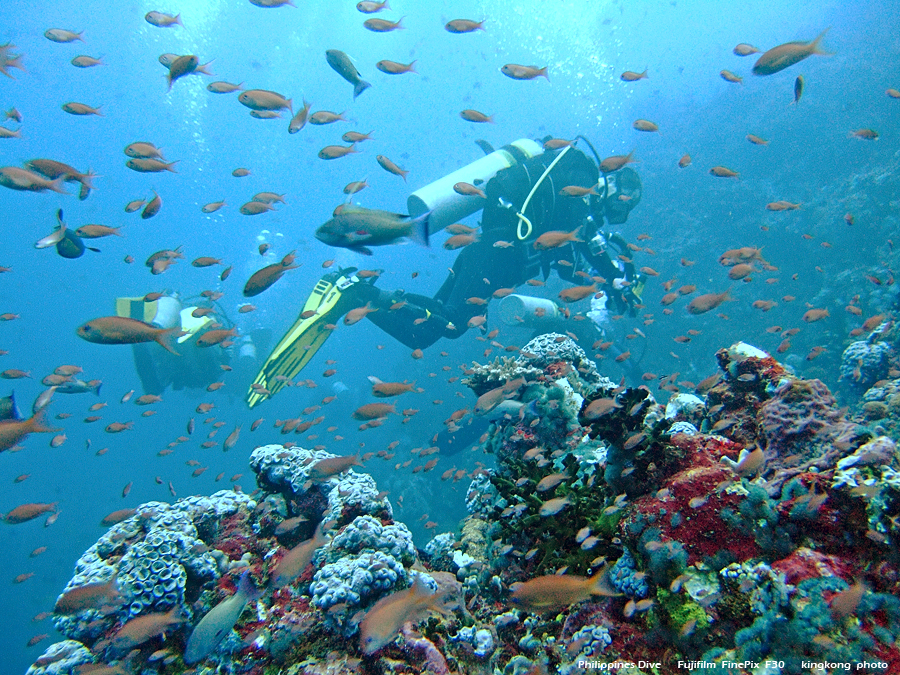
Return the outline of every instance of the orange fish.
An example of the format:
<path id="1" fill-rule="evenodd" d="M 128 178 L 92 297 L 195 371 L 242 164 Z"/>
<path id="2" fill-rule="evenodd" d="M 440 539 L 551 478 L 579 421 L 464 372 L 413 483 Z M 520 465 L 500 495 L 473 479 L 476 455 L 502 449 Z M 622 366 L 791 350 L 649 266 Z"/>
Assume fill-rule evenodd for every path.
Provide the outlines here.
<path id="1" fill-rule="evenodd" d="M 626 155 L 622 156 L 618 155 L 608 157 L 601 161 L 599 167 L 602 173 L 611 173 L 621 168 L 627 164 L 635 162 L 636 160 L 632 159 L 634 151 L 632 151 Z"/>
<path id="2" fill-rule="evenodd" d="M 383 398 L 396 396 L 407 392 L 414 391 L 415 383 L 383 382 L 371 375 L 368 379 L 373 383 L 372 392 L 373 396 Z"/>
<path id="3" fill-rule="evenodd" d="M 828 309 L 822 309 L 812 308 L 805 312 L 802 318 L 804 322 L 810 323 L 815 322 L 830 316 Z"/>
<path id="4" fill-rule="evenodd" d="M 125 317 L 108 316 L 98 318 L 88 322 L 77 329 L 76 334 L 86 341 L 99 344 L 134 344 L 154 341 L 173 354 L 178 355 L 168 341 L 181 333 L 179 328 L 164 329 L 158 328 L 148 323 Z"/>
<path id="5" fill-rule="evenodd" d="M 22 505 L 12 510 L 3 517 L 4 521 L 9 524 L 20 524 L 34 519 L 41 516 L 45 513 L 55 511 L 58 502 L 52 503 L 31 503 Z"/>
<path id="6" fill-rule="evenodd" d="M 459 115 L 463 120 L 475 123 L 493 123 L 493 116 L 490 116 L 476 110 L 467 109 L 460 112 Z"/>
<path id="7" fill-rule="evenodd" d="M 375 32 L 389 32 L 398 29 L 403 29 L 402 18 L 395 22 L 387 20 L 374 18 L 366 20 L 363 24 L 364 27 L 369 30 Z"/>
<path id="8" fill-rule="evenodd" d="M 730 290 L 722 293 L 713 293 L 705 294 L 695 297 L 687 306 L 688 312 L 695 315 L 707 312 L 719 306 L 725 301 L 730 299 Z"/>
<path id="9" fill-rule="evenodd" d="M 648 120 L 642 119 L 637 119 L 633 124 L 633 128 L 636 130 L 646 132 L 658 132 L 659 130 L 658 125 Z"/>
<path id="10" fill-rule="evenodd" d="M 780 201 L 772 202 L 766 205 L 766 209 L 772 211 L 798 210 L 802 204 L 798 203 L 795 204 L 788 201 L 778 200 Z"/>
<path id="11" fill-rule="evenodd" d="M 445 30 L 455 34 L 461 34 L 473 32 L 477 30 L 484 30 L 483 26 L 484 20 L 476 22 L 476 21 L 464 19 L 455 19 L 457 20 L 452 20 L 445 24 Z"/>
<path id="12" fill-rule="evenodd" d="M 762 54 L 753 67 L 752 72 L 758 76 L 771 75 L 787 68 L 814 54 L 819 55 L 829 55 L 819 50 L 819 43 L 827 32 L 827 28 L 811 42 L 789 42 L 770 49 Z"/>
<path id="13" fill-rule="evenodd" d="M 277 589 L 289 584 L 298 576 L 299 576 L 311 561 L 316 551 L 329 540 L 323 533 L 323 524 L 321 521 L 316 528 L 313 537 L 302 542 L 288 552 L 278 563 L 275 567 L 270 578 L 269 585 L 272 589 Z"/>
<path id="14" fill-rule="evenodd" d="M 265 291 L 280 279 L 284 272 L 299 267 L 292 265 L 286 266 L 279 262 L 265 267 L 257 271 L 249 278 L 244 287 L 243 294 L 246 297 L 253 297 Z"/>
<path id="15" fill-rule="evenodd" d="M 711 168 L 709 172 L 712 175 L 718 177 L 738 178 L 739 174 L 723 166 L 716 166 Z"/>
<path id="16" fill-rule="evenodd" d="M 568 233 L 561 231 L 552 231 L 546 232 L 538 237 L 532 245 L 537 250 L 546 250 L 559 247 L 571 242 L 581 243 L 583 241 L 578 239 L 576 235 L 580 228 Z"/>
<path id="17" fill-rule="evenodd" d="M 587 188 L 575 185 L 570 185 L 562 188 L 559 193 L 561 195 L 576 197 L 583 197 L 589 195 L 596 195 L 598 194 L 595 189 L 596 185 Z"/>
<path id="18" fill-rule="evenodd" d="M 645 68 L 644 72 L 639 73 L 632 71 L 625 71 L 619 76 L 622 81 L 630 82 L 637 81 L 643 79 L 648 79 L 648 74 L 647 76 L 648 69 Z"/>
<path id="19" fill-rule="evenodd" d="M 879 138 L 879 134 L 874 130 L 865 128 L 850 132 L 849 136 L 864 140 L 876 140 Z"/>
<path id="20" fill-rule="evenodd" d="M 730 268 L 728 275 L 730 279 L 736 280 L 743 279 L 756 270 L 751 264 L 741 263 Z"/>
<path id="21" fill-rule="evenodd" d="M 547 67 L 540 68 L 536 66 L 526 66 L 515 64 L 507 64 L 501 67 L 501 72 L 508 77 L 519 80 L 531 80 L 537 77 L 543 77 L 549 81 L 547 71 Z"/>
<path id="22" fill-rule="evenodd" d="M 388 60 L 382 60 L 376 63 L 376 68 L 382 72 L 389 74 L 402 74 L 409 73 L 418 74 L 414 67 L 416 62 L 414 59 L 410 64 L 405 64 Z"/>
<path id="23" fill-rule="evenodd" d="M 360 633 L 360 646 L 363 652 L 369 656 L 391 642 L 405 623 L 417 621 L 423 613 L 432 610 L 444 614 L 449 614 L 450 603 L 445 598 L 446 593 L 432 593 L 422 580 L 422 576 L 417 575 L 413 586 L 408 589 L 396 592 L 380 599 L 368 612 L 359 627 Z"/>
<path id="24" fill-rule="evenodd" d="M 882 314 L 878 314 L 868 318 L 863 324 L 862 327 L 864 331 L 869 332 L 873 330 L 881 324 L 885 319 L 886 315 Z"/>
<path id="25" fill-rule="evenodd" d="M 130 620 L 121 627 L 112 639 L 112 647 L 119 650 L 126 651 L 143 644 L 153 638 L 166 632 L 169 628 L 185 621 L 186 617 L 182 615 L 182 609 L 177 606 L 165 613 L 152 613 L 139 616 Z"/>
<path id="26" fill-rule="evenodd" d="M 842 619 L 855 613 L 862 597 L 868 589 L 864 584 L 858 582 L 832 597 L 829 604 L 831 613 L 834 619 Z"/>
<path id="27" fill-rule="evenodd" d="M 571 287 L 563 290 L 559 293 L 559 298 L 564 302 L 569 303 L 579 301 L 598 292 L 596 283 L 591 285 Z"/>
<path id="28" fill-rule="evenodd" d="M 546 575 L 532 579 L 515 587 L 511 597 L 512 603 L 528 611 L 558 610 L 588 599 L 595 595 L 611 597 L 621 595 L 611 585 L 608 580 L 607 568 L 605 567 L 590 578 L 571 575 Z"/>
<path id="29" fill-rule="evenodd" d="M 320 159 L 329 160 L 346 156 L 349 154 L 354 154 L 359 152 L 355 147 L 355 143 L 349 146 L 330 145 L 323 148 L 319 151 L 318 156 Z"/>
<path id="30" fill-rule="evenodd" d="M 62 615 L 69 615 L 76 614 L 86 609 L 98 609 L 105 605 L 113 605 L 120 601 L 121 597 L 117 588 L 116 579 L 109 581 L 88 584 L 69 589 L 58 598 L 54 607 L 54 613 Z"/>
<path id="31" fill-rule="evenodd" d="M 671 305 L 674 301 L 678 299 L 679 295 L 678 293 L 672 292 L 673 293 L 668 293 L 661 298 L 661 304 L 666 305 Z"/>
<path id="32" fill-rule="evenodd" d="M 746 56 L 754 54 L 759 52 L 760 50 L 753 46 L 749 44 L 744 43 L 740 43 L 733 48 L 733 53 L 738 56 Z"/>
<path id="33" fill-rule="evenodd" d="M 368 302 L 364 307 L 359 307 L 349 311 L 344 318 L 344 325 L 352 325 L 360 321 L 367 315 L 372 312 L 378 311 L 378 308 L 373 307 L 372 308 Z"/>
<path id="34" fill-rule="evenodd" d="M 223 329 L 219 329 L 209 330 L 202 334 L 196 341 L 196 345 L 199 347 L 209 347 L 224 343 L 228 338 L 236 335 L 237 328 L 232 328 L 227 330 Z"/>
<path id="35" fill-rule="evenodd" d="M 405 183 L 407 180 L 406 176 L 410 172 L 407 170 L 403 170 L 385 156 L 377 154 L 376 159 L 380 166 L 389 172 L 395 175 L 401 176 Z"/>
<path id="36" fill-rule="evenodd" d="M 352 415 L 353 419 L 364 420 L 373 420 L 385 417 L 390 414 L 396 414 L 395 406 L 383 403 L 371 403 L 362 406 L 355 411 Z"/>

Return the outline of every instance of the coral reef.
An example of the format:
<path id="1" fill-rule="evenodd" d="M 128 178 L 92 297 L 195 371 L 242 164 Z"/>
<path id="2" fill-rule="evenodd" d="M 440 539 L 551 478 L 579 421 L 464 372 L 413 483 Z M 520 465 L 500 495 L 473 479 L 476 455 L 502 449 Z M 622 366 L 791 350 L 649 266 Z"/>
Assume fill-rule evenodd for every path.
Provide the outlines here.
<path id="1" fill-rule="evenodd" d="M 69 589 L 117 579 L 120 603 L 56 616 L 58 627 L 74 639 L 51 646 L 31 671 L 34 675 L 65 673 L 63 663 L 121 662 L 110 641 L 126 620 L 179 607 L 187 619 L 128 655 L 143 674 L 181 675 L 184 644 L 201 617 L 235 596 L 238 572 L 244 569 L 263 596 L 246 610 L 196 672 L 250 673 L 457 673 L 467 675 L 586 672 L 580 660 L 658 664 L 628 671 L 639 674 L 679 672 L 678 661 L 701 660 L 717 664 L 693 672 L 726 673 L 725 661 L 778 659 L 783 675 L 806 675 L 805 660 L 866 663 L 865 673 L 900 673 L 900 552 L 900 458 L 891 423 L 869 428 L 871 410 L 843 411 L 822 381 L 798 379 L 768 354 L 742 342 L 716 353 L 721 374 L 697 395 L 679 393 L 661 406 L 646 387 L 618 387 L 597 375 L 580 349 L 564 336 L 550 334 L 525 347 L 520 357 L 469 370 L 469 385 L 478 396 L 521 376 L 525 380 L 502 392 L 515 414 L 494 414 L 481 448 L 495 455 L 496 467 L 476 472 L 464 498 L 469 512 L 457 532 L 436 535 L 421 553 L 370 475 L 350 469 L 326 476 L 311 470 L 317 461 L 335 458 L 322 450 L 270 445 L 255 449 L 250 460 L 262 492 L 253 498 L 234 492 L 141 506 L 133 517 L 111 528 L 80 560 Z M 359 648 L 359 624 L 364 613 L 404 600 L 429 603 L 436 612 L 415 605 L 370 654 Z M 330 536 L 282 588 L 267 587 L 279 566 L 309 541 L 316 525 L 328 521 Z M 869 402 L 900 409 L 900 380 L 890 380 L 866 392 Z M 523 606 L 509 597 L 520 581 L 556 590 Z M 278 526 L 301 515 L 294 530 Z M 436 594 L 421 598 L 422 584 Z"/>
<path id="2" fill-rule="evenodd" d="M 837 409 L 837 403 L 825 385 L 818 380 L 801 380 L 791 379 L 776 389 L 771 398 L 760 407 L 759 420 L 765 445 L 765 468 L 763 474 L 769 494 L 777 494 L 783 484 L 793 476 L 812 470 L 826 470 L 834 466 L 848 445 L 856 445 L 871 434 L 866 429 L 846 420 Z"/>
<path id="3" fill-rule="evenodd" d="M 103 612 L 101 607 L 88 608 L 78 613 L 56 616 L 56 630 L 75 640 L 92 642 L 116 625 L 138 616 L 178 607 L 187 612 L 205 584 L 215 581 L 223 571 L 217 558 L 206 549 L 215 539 L 224 521 L 240 512 L 247 513 L 257 505 L 250 497 L 241 493 L 221 491 L 209 497 L 188 497 L 171 505 L 160 502 L 151 502 L 141 505 L 134 516 L 112 526 L 76 563 L 75 574 L 63 591 L 68 591 L 94 583 L 107 582 L 115 578 L 120 601 L 116 612 Z"/>
<path id="4" fill-rule="evenodd" d="M 854 342 L 847 346 L 841 355 L 840 372 L 841 381 L 849 383 L 856 388 L 865 389 L 870 387 L 876 382 L 886 377 L 889 369 L 889 360 L 893 350 L 887 342 L 874 340 L 880 333 L 875 331 L 865 340 Z"/>

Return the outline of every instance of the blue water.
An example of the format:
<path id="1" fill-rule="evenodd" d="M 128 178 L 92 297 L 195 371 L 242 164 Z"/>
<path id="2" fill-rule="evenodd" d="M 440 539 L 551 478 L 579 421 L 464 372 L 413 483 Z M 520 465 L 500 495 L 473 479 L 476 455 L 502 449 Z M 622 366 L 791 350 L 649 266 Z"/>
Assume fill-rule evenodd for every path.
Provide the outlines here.
<path id="1" fill-rule="evenodd" d="M 867 316 L 891 308 L 892 290 L 866 282 L 863 273 L 887 278 L 897 224 L 895 195 L 879 190 L 880 178 L 896 170 L 900 101 L 885 96 L 885 88 L 899 88 L 897 6 L 891 2 L 518 2 L 409 2 L 394 0 L 386 18 L 403 18 L 404 30 L 379 35 L 366 30 L 352 0 L 298 2 L 299 8 L 262 9 L 240 0 L 161 3 L 81 1 L 0 4 L 0 43 L 13 42 L 26 70 L 0 80 L 0 110 L 14 106 L 24 115 L 20 139 L 0 139 L 0 165 L 14 167 L 33 157 L 53 158 L 100 175 L 90 198 L 2 190 L 0 252 L 0 309 L 22 317 L 0 325 L 0 368 L 29 370 L 33 378 L 5 383 L 0 395 L 13 389 L 24 411 L 41 391 L 40 379 L 62 363 L 82 365 L 85 379 L 103 379 L 102 395 L 57 396 L 49 412 L 68 440 L 54 450 L 46 434 L 28 437 L 22 451 L 0 456 L 0 512 L 28 502 L 59 502 L 59 521 L 46 529 L 39 520 L 0 529 L 3 673 L 22 672 L 55 637 L 49 620 L 33 623 L 31 617 L 51 608 L 81 553 L 103 533 L 98 523 L 108 512 L 154 499 L 169 500 L 168 481 L 180 495 L 213 493 L 239 472 L 244 490 L 255 488 L 246 459 L 255 445 L 284 440 L 272 424 L 322 400 L 338 379 L 350 388 L 320 412 L 327 420 L 313 430 L 332 452 L 376 451 L 399 439 L 395 460 L 372 459 L 366 468 L 402 507 L 395 512 L 425 545 L 425 519 L 448 532 L 464 514 L 465 483 L 441 483 L 439 474 L 452 466 L 470 469 L 492 459 L 472 452 L 443 459 L 430 475 L 393 469 L 415 447 L 426 447 L 452 412 L 475 402 L 468 388 L 445 381 L 489 348 L 473 330 L 457 341 L 438 343 L 420 361 L 369 322 L 339 328 L 302 374 L 320 386 L 288 389 L 252 412 L 242 403 L 247 382 L 225 373 L 220 392 L 166 392 L 150 418 L 121 395 L 140 386 L 128 347 L 88 344 L 75 335 L 76 326 L 113 312 L 113 298 L 169 289 L 189 296 L 206 289 L 223 291 L 223 306 L 236 318 L 243 284 L 253 271 L 277 259 L 259 257 L 259 241 L 270 241 L 279 256 L 295 248 L 303 265 L 253 301 L 259 310 L 241 318 L 247 330 L 265 326 L 277 339 L 292 322 L 327 261 L 386 270 L 378 285 L 430 295 L 438 289 L 457 253 L 443 250 L 441 234 L 427 250 L 408 243 L 378 249 L 371 259 L 318 243 L 312 234 L 343 198 L 343 185 L 366 177 L 371 187 L 357 196 L 363 206 L 403 212 L 409 192 L 481 156 L 475 138 L 498 146 L 518 138 L 587 136 L 603 156 L 635 151 L 645 197 L 621 231 L 631 241 L 644 232 L 657 255 L 639 254 L 637 263 L 656 269 L 643 298 L 655 322 L 623 318 L 611 333 L 641 371 L 696 381 L 715 371 L 714 351 L 741 338 L 772 351 L 782 338 L 768 326 L 802 327 L 783 359 L 802 374 L 835 384 L 837 359 L 858 319 L 841 309 L 857 293 Z M 213 95 L 204 86 L 215 79 L 276 91 L 318 110 L 345 111 L 351 122 L 287 133 L 287 120 L 254 120 L 232 95 Z M 359 432 L 350 412 L 370 400 L 368 374 L 389 381 L 414 379 L 426 392 L 402 396 L 397 406 L 422 409 L 407 425 L 394 416 L 380 428 Z M 766 49 L 790 40 L 810 40 L 830 25 L 823 47 L 828 52 L 765 79 L 749 74 L 755 57 L 738 58 L 730 50 L 741 41 Z M 52 230 L 59 207 L 72 228 L 91 222 L 122 227 L 123 237 L 94 241 L 102 251 L 69 261 L 32 244 Z M 735 300 L 701 317 L 687 315 L 681 300 L 663 315 L 661 282 L 673 277 L 706 293 L 731 289 Z M 749 284 L 730 281 L 717 260 L 722 251 L 739 246 L 760 246 L 777 272 L 756 275 Z M 126 168 L 123 148 L 133 141 L 152 141 L 179 173 L 139 174 Z M 194 409 L 200 401 L 217 404 L 209 416 L 226 422 L 216 441 L 242 423 L 241 441 L 230 454 L 199 448 L 210 427 Z M 160 53 L 196 54 L 216 75 L 184 77 L 167 93 Z M 372 87 L 359 97 L 324 61 L 326 48 L 347 51 Z M 373 134 L 357 155 L 325 163 L 315 154 L 350 129 Z M 236 208 L 262 190 L 287 194 L 279 210 L 252 218 Z M 186 257 L 161 276 L 153 277 L 142 263 L 152 252 L 181 245 Z M 127 201 L 150 197 L 155 189 L 164 200 L 160 215 L 145 221 L 122 210 Z M 498 71 L 507 62 L 548 67 L 549 80 L 512 81 Z M 487 19 L 484 32 L 451 36 L 442 24 L 457 17 Z M 235 268 L 229 280 L 219 283 L 220 268 L 194 269 L 188 262 L 199 256 L 221 257 Z M 381 59 L 415 63 L 420 75 L 385 76 L 373 67 Z M 151 9 L 181 14 L 185 27 L 155 28 L 142 18 Z M 196 417 L 199 431 L 167 458 L 156 455 Z M 51 27 L 83 31 L 84 43 L 55 44 L 42 36 Z M 102 106 L 103 116 L 73 117 L 59 109 L 68 100 Z M 807 326 L 800 319 L 806 303 L 831 309 L 831 320 Z M 377 166 L 376 154 L 384 154 L 409 171 L 408 184 Z M 464 107 L 494 115 L 495 125 L 473 125 L 458 118 Z M 68 64 L 75 55 L 103 56 L 104 66 L 82 70 Z M 769 213 L 764 206 L 775 199 L 804 203 L 799 211 Z M 503 327 L 499 341 L 523 346 L 528 330 Z M 870 126 L 882 136 L 875 143 L 848 138 L 849 131 Z M 102 422 L 84 424 L 89 404 L 106 400 Z M 740 172 L 740 180 L 713 178 L 707 171 L 718 164 Z M 807 87 L 800 105 L 792 105 L 794 77 L 802 73 Z M 649 80 L 620 82 L 620 72 L 647 67 Z M 134 420 L 134 430 L 109 436 L 102 425 Z M 657 122 L 659 134 L 632 130 L 637 117 Z M 626 372 L 607 358 L 600 370 L 617 380 Z M 765 314 L 750 305 L 756 299 L 774 299 L 779 305 Z M 206 216 L 199 207 L 225 198 L 228 207 Z M 743 84 L 728 84 L 718 74 L 724 68 L 744 77 Z M 687 345 L 671 340 L 690 328 L 701 332 Z M 192 479 L 189 458 L 211 468 Z M 322 379 L 326 359 L 334 359 L 337 376 Z M 745 141 L 748 132 L 771 141 L 765 148 Z M 804 357 L 817 344 L 827 349 L 815 362 Z M 26 649 L 29 638 L 44 632 L 51 638 Z M 230 175 L 239 165 L 253 171 L 246 179 Z M 554 298 L 562 285 L 550 283 L 541 291 Z M 694 161 L 684 170 L 675 163 L 686 152 Z M 267 420 L 251 435 L 248 424 L 261 416 Z M 12 578 L 31 571 L 35 575 L 17 586 Z M 626 341 L 635 326 L 647 336 Z M 40 545 L 48 552 L 28 557 Z"/>

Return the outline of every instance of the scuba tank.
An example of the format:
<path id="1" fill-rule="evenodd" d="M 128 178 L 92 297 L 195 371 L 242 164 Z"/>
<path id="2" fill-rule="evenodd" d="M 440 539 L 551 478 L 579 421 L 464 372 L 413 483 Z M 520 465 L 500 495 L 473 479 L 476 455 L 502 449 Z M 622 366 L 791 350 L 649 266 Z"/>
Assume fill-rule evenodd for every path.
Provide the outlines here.
<path id="1" fill-rule="evenodd" d="M 555 302 L 549 299 L 515 294 L 510 294 L 501 300 L 498 308 L 500 320 L 506 325 L 511 326 L 524 325 L 530 327 L 537 327 L 554 323 L 558 320 L 560 313 L 559 309 Z M 538 309 L 544 310 L 539 315 Z"/>
<path id="2" fill-rule="evenodd" d="M 436 232 L 476 212 L 485 206 L 484 200 L 479 197 L 458 194 L 453 188 L 458 182 L 465 182 L 483 188 L 490 179 L 499 171 L 518 165 L 543 153 L 543 147 L 531 139 L 520 139 L 493 151 L 479 159 L 416 191 L 408 197 L 407 206 L 410 217 L 415 218 L 431 210 L 429 221 L 429 234 Z"/>

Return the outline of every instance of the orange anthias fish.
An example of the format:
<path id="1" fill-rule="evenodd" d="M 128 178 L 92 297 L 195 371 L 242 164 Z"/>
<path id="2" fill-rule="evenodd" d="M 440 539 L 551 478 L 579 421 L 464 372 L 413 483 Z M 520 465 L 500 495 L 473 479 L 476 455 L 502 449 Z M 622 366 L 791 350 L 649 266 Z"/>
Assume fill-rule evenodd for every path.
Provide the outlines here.
<path id="1" fill-rule="evenodd" d="M 353 419 L 364 420 L 374 420 L 382 417 L 386 417 L 389 414 L 396 414 L 395 406 L 382 403 L 372 403 L 361 406 L 352 415 Z"/>
<path id="2" fill-rule="evenodd" d="M 18 443 L 21 440 L 31 433 L 42 432 L 46 433 L 58 431 L 56 428 L 45 427 L 43 424 L 43 410 L 40 410 L 31 417 L 25 420 L 5 420 L 0 423 L 0 452 L 8 450 Z"/>
<path id="3" fill-rule="evenodd" d="M 278 563 L 273 571 L 269 584 L 270 588 L 277 589 L 289 584 L 303 572 L 317 550 L 329 540 L 323 533 L 323 523 L 320 522 L 315 531 L 313 537 L 302 542 L 288 552 Z"/>
<path id="4" fill-rule="evenodd" d="M 122 599 L 117 588 L 115 579 L 106 582 L 100 582 L 88 584 L 67 590 L 58 598 L 54 607 L 54 613 L 64 615 L 75 614 L 86 609 L 98 609 L 104 605 L 114 604 Z"/>
<path id="5" fill-rule="evenodd" d="M 559 293 L 559 298 L 564 302 L 570 303 L 578 301 L 596 293 L 598 289 L 596 283 L 588 286 L 579 286 L 567 288 Z"/>
<path id="6" fill-rule="evenodd" d="M 381 398 L 393 397 L 404 393 L 414 391 L 415 383 L 384 382 L 373 376 L 369 376 L 369 380 L 373 383 L 372 392 L 373 396 Z"/>
<path id="7" fill-rule="evenodd" d="M 364 307 L 360 307 L 350 310 L 344 318 L 344 325 L 352 325 L 359 322 L 361 320 L 368 314 L 372 312 L 378 311 L 378 308 L 370 306 L 368 302 Z"/>
<path id="8" fill-rule="evenodd" d="M 266 290 L 279 280 L 286 271 L 297 268 L 297 266 L 286 266 L 279 262 L 265 267 L 254 273 L 248 280 L 243 291 L 244 297 L 253 297 L 261 293 Z"/>
<path id="9" fill-rule="evenodd" d="M 139 646 L 151 639 L 163 633 L 173 626 L 185 621 L 186 617 L 182 616 L 181 608 L 176 606 L 168 612 L 143 615 L 130 620 L 119 629 L 112 641 L 112 646 L 116 649 L 127 651 L 134 647 Z"/>
<path id="10" fill-rule="evenodd" d="M 496 407 L 504 400 L 513 396 L 517 393 L 519 389 L 525 382 L 524 378 L 517 378 L 491 390 L 480 396 L 475 403 L 474 410 L 474 415 L 483 415 Z"/>
<path id="11" fill-rule="evenodd" d="M 842 619 L 855 613 L 861 600 L 867 589 L 863 583 L 858 582 L 832 597 L 830 601 L 830 611 L 834 619 Z"/>
<path id="12" fill-rule="evenodd" d="M 532 245 L 537 250 L 546 250 L 559 247 L 571 242 L 579 242 L 583 241 L 577 238 L 578 229 L 571 232 L 555 231 L 548 231 L 538 237 Z"/>
<path id="13" fill-rule="evenodd" d="M 704 294 L 696 297 L 688 304 L 687 309 L 691 314 L 701 314 L 709 311 L 717 307 L 725 301 L 731 298 L 728 290 L 722 293 L 714 293 Z"/>
<path id="14" fill-rule="evenodd" d="M 622 595 L 612 587 L 607 578 L 608 566 L 589 578 L 572 575 L 547 575 L 535 578 L 519 585 L 514 589 L 511 599 L 513 603 L 528 611 L 541 611 L 566 608 L 571 605 L 588 599 L 594 595 L 611 597 Z"/>
<path id="15" fill-rule="evenodd" d="M 180 328 L 162 329 L 141 321 L 125 317 L 113 316 L 108 316 L 94 319 L 79 327 L 76 331 L 77 335 L 86 341 L 99 344 L 135 344 L 155 341 L 168 351 L 178 356 L 178 354 L 167 341 L 180 333 Z"/>
<path id="16" fill-rule="evenodd" d="M 761 55 L 752 69 L 753 74 L 760 76 L 771 75 L 787 68 L 814 54 L 819 55 L 828 55 L 828 53 L 819 50 L 819 43 L 829 29 L 825 29 L 820 35 L 810 42 L 789 42 L 770 49 Z"/>
<path id="17" fill-rule="evenodd" d="M 626 155 L 618 155 L 610 156 L 601 161 L 599 166 L 602 173 L 611 173 L 621 168 L 627 164 L 635 162 L 633 158 L 634 151 L 633 150 Z"/>
<path id="18" fill-rule="evenodd" d="M 311 481 L 315 483 L 322 482 L 349 469 L 352 466 L 364 466 L 359 460 L 358 453 L 351 456 L 340 456 L 321 459 L 311 466 L 309 470 L 309 476 Z"/>
<path id="19" fill-rule="evenodd" d="M 34 503 L 24 504 L 12 510 L 3 517 L 4 521 L 9 524 L 20 524 L 34 519 L 48 512 L 56 510 L 58 502 L 48 504 L 42 503 Z"/>
<path id="20" fill-rule="evenodd" d="M 417 576 L 413 586 L 408 589 L 393 593 L 379 600 L 368 612 L 360 625 L 360 646 L 363 652 L 369 656 L 391 642 L 405 623 L 409 621 L 416 621 L 425 611 L 432 610 L 444 614 L 449 614 L 450 602 L 446 601 L 442 593 L 432 593 L 422 580 L 422 576 Z"/>

